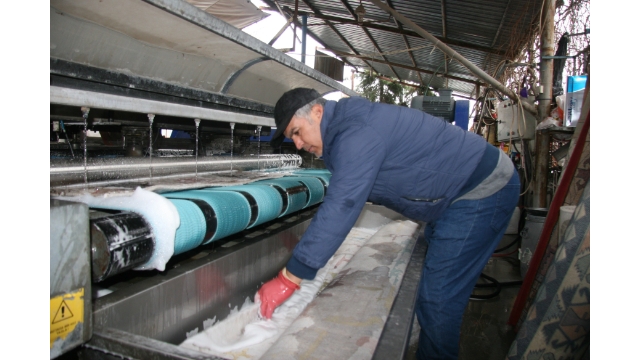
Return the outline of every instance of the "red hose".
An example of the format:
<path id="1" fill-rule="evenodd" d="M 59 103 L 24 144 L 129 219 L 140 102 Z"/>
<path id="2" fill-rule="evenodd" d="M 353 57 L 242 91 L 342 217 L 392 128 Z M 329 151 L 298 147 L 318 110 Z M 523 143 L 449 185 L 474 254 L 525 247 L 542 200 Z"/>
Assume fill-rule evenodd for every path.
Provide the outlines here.
<path id="1" fill-rule="evenodd" d="M 575 145 L 574 152 L 570 157 L 564 174 L 561 179 L 551 204 L 541 233 L 539 242 L 531 259 L 528 270 L 524 278 L 507 323 L 512 326 L 515 326 L 520 318 L 525 305 L 526 300 L 531 290 L 534 279 L 548 245 L 551 235 L 559 216 L 559 210 L 565 199 L 579 162 L 590 126 L 590 109 Z"/>

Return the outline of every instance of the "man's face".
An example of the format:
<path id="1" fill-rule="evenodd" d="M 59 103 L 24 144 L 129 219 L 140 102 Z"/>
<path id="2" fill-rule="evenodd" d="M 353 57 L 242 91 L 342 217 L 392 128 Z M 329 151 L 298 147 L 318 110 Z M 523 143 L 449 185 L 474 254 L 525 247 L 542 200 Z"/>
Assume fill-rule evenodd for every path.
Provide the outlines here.
<path id="1" fill-rule="evenodd" d="M 301 149 L 314 154 L 318 157 L 322 157 L 322 152 L 323 146 L 321 134 L 320 125 L 322 119 L 323 109 L 321 105 L 317 104 L 312 107 L 310 115 L 312 122 L 305 118 L 293 116 L 289 124 L 285 130 L 284 135 L 293 141 L 297 149 Z"/>

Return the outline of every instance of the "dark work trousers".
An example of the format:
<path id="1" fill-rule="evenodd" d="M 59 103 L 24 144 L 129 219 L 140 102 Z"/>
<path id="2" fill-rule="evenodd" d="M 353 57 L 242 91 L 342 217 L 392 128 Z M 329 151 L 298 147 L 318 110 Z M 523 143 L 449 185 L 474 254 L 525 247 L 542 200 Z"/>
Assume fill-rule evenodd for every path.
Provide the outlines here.
<path id="1" fill-rule="evenodd" d="M 425 259 L 416 307 L 416 315 L 421 327 L 417 359 L 458 359 L 460 331 L 463 314 L 474 287 L 481 273 L 503 236 L 519 198 L 520 184 L 518 174 L 514 171 L 512 178 L 501 190 L 488 197 L 477 200 L 460 200 L 452 204 L 437 221 L 426 225 L 425 238 L 428 244 L 427 254 Z"/>

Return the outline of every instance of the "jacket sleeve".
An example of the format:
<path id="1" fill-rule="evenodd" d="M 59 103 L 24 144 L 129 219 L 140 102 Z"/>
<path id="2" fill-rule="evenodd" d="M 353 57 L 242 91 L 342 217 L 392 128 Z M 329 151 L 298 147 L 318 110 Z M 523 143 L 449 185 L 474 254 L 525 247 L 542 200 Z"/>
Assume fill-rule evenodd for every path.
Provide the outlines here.
<path id="1" fill-rule="evenodd" d="M 303 236 L 294 250 L 293 255 L 287 264 L 287 270 L 297 277 L 305 279 L 313 279 L 319 269 L 323 267 L 339 247 L 353 226 L 369 196 L 386 153 L 386 145 L 380 135 L 372 128 L 366 125 L 352 126 L 340 133 L 333 139 L 331 147 L 331 163 L 333 170 L 330 184 L 324 200 Z"/>

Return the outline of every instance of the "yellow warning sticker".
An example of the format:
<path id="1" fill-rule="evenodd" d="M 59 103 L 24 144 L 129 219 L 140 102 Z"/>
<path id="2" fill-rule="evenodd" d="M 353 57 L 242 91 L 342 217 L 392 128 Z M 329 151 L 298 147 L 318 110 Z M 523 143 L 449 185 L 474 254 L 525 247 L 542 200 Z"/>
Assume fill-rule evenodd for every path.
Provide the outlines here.
<path id="1" fill-rule="evenodd" d="M 80 323 L 84 322 L 84 287 L 74 292 L 54 297 L 50 299 L 50 348 L 52 348 L 55 341 L 58 339 L 64 340 L 76 327 Z"/>

